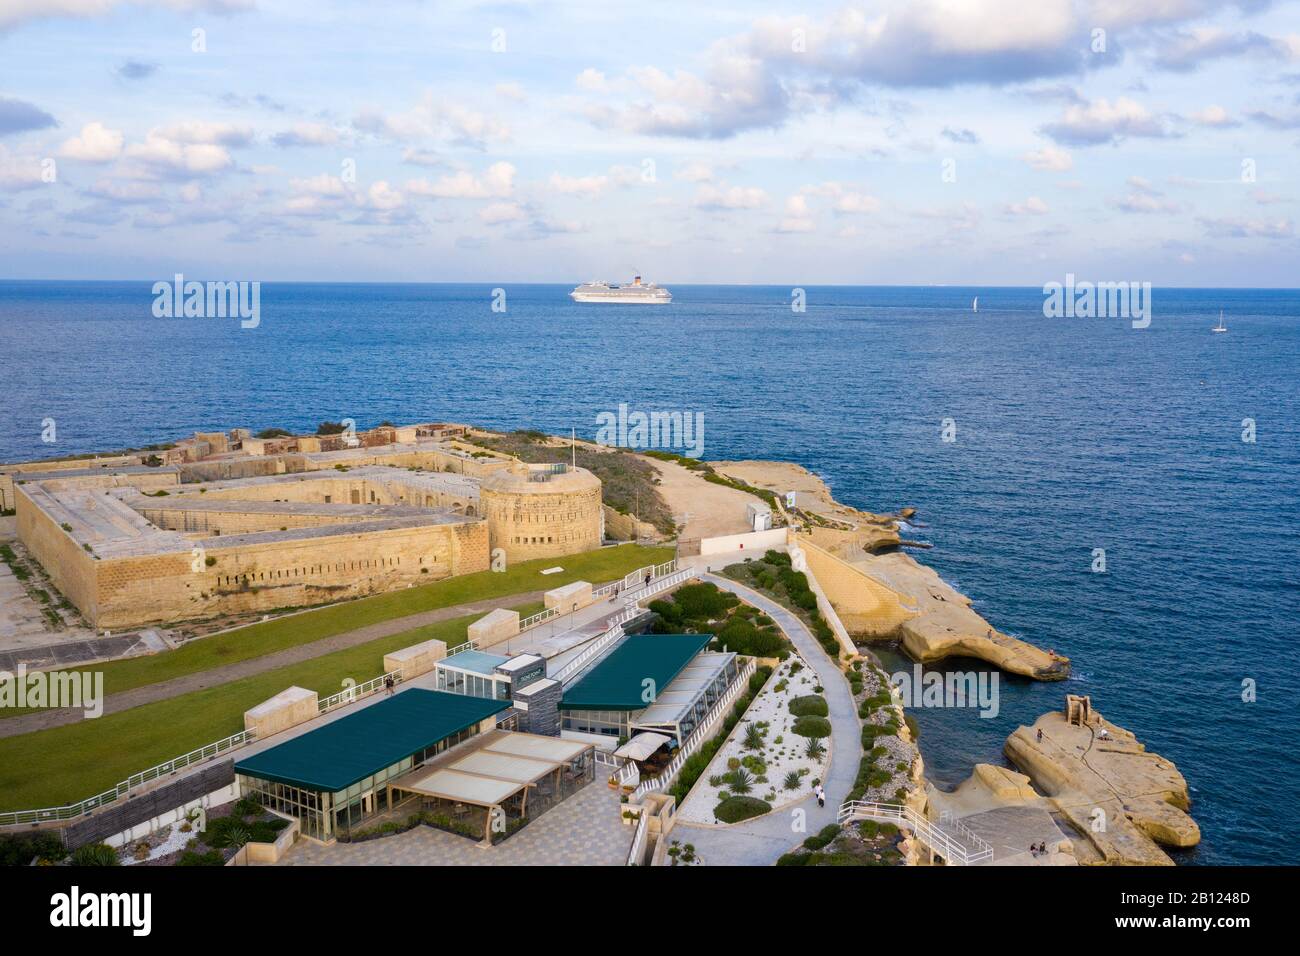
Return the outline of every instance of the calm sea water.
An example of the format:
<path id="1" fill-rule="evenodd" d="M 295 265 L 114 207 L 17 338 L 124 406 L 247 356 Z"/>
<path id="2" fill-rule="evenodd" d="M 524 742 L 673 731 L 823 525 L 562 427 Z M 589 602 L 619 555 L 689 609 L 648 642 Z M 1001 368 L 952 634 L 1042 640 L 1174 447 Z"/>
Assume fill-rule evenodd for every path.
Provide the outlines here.
<path id="1" fill-rule="evenodd" d="M 1101 712 L 1174 761 L 1189 780 L 1204 841 L 1179 862 L 1289 863 L 1285 840 L 1300 774 L 1295 753 L 1300 532 L 1300 292 L 1156 289 L 1152 327 L 1134 331 L 1125 320 L 1043 318 L 1040 290 L 996 288 L 809 288 L 807 313 L 792 314 L 787 287 L 676 287 L 669 308 L 572 305 L 565 286 L 506 286 L 508 311 L 493 313 L 489 286 L 264 284 L 260 328 L 242 331 L 235 320 L 152 318 L 150 283 L 0 283 L 0 461 L 117 448 L 234 426 L 313 429 L 320 420 L 460 421 L 594 434 L 596 413 L 618 407 L 703 411 L 706 458 L 765 457 L 798 461 L 825 477 L 840 500 L 872 510 L 918 507 L 916 536 L 935 545 L 922 555 L 1000 628 L 1071 656 L 1076 672 L 1065 685 L 1003 679 L 1001 714 L 987 721 L 970 711 L 920 711 L 921 745 L 932 779 L 947 787 L 964 779 L 975 761 L 1001 762 L 1001 743 L 1016 726 L 1062 704 L 1065 692 L 1090 693 Z M 1105 548 L 1108 573 L 1090 573 L 1094 548 Z M 40 441 L 45 418 L 57 422 L 57 445 Z M 1227 313 L 1228 335 L 1209 334 L 1221 307 Z M 1246 678 L 1258 683 L 1257 703 L 1240 699 Z M 942 420 L 955 421 L 957 441 L 941 442 Z M 1245 418 L 1256 420 L 1257 441 L 1241 441 Z"/>

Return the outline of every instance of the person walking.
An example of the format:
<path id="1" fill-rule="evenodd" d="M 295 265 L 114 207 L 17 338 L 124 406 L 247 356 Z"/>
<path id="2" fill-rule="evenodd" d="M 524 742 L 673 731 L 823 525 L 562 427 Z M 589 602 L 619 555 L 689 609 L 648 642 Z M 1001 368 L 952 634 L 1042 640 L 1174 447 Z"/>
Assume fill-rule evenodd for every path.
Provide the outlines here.
<path id="1" fill-rule="evenodd" d="M 392 696 L 394 693 L 395 683 L 394 679 L 391 675 L 385 676 L 385 685 L 387 696 Z"/>
<path id="2" fill-rule="evenodd" d="M 815 792 L 819 806 L 824 809 L 825 805 L 825 792 L 823 787 L 819 782 L 815 788 Z"/>
<path id="3" fill-rule="evenodd" d="M 652 576 L 652 572 L 648 571 L 645 578 L 645 586 L 647 590 L 651 584 Z"/>

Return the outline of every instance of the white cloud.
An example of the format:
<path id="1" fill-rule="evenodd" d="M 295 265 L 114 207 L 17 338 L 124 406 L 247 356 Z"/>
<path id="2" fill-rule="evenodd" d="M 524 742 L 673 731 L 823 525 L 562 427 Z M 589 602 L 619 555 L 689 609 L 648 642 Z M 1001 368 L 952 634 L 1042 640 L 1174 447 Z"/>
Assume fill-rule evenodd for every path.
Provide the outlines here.
<path id="1" fill-rule="evenodd" d="M 1073 168 L 1073 158 L 1069 152 L 1049 144 L 1038 150 L 1023 154 L 1022 159 L 1035 170 L 1051 172 L 1064 172 Z"/>
<path id="2" fill-rule="evenodd" d="M 604 73 L 593 68 L 585 68 L 574 81 L 578 88 L 590 92 L 601 92 L 608 88 L 608 82 Z"/>
<path id="3" fill-rule="evenodd" d="M 423 179 L 409 181 L 406 185 L 407 190 L 418 195 L 454 199 L 472 199 L 505 198 L 513 194 L 515 182 L 516 170 L 512 164 L 503 161 L 493 164 L 481 175 L 477 176 L 467 170 L 441 177 L 436 183 L 430 183 Z"/>
<path id="4" fill-rule="evenodd" d="M 1199 125 L 1214 128 L 1226 128 L 1240 126 L 1240 122 L 1232 118 L 1228 111 L 1220 105 L 1209 105 L 1205 109 L 1191 113 L 1191 119 Z"/>
<path id="5" fill-rule="evenodd" d="M 294 124 L 290 129 L 279 132 L 272 137 L 272 142 L 278 147 L 303 147 L 328 146 L 337 144 L 341 138 L 339 131 L 328 124 L 315 122 L 300 122 Z"/>
<path id="6" fill-rule="evenodd" d="M 1168 135 L 1163 122 L 1134 100 L 1121 96 L 1112 102 L 1104 98 L 1086 103 L 1068 106 L 1059 120 L 1043 127 L 1042 131 L 1058 142 L 1082 146 L 1116 142 L 1127 137 L 1161 138 Z"/>
<path id="7" fill-rule="evenodd" d="M 549 186 L 553 191 L 564 194 L 592 197 L 599 195 L 608 186 L 610 181 L 609 177 L 604 175 L 575 177 L 565 176 L 557 172 L 552 175 L 549 180 Z"/>
<path id="8" fill-rule="evenodd" d="M 516 202 L 494 202 L 484 207 L 478 214 L 479 219 L 486 225 L 499 225 L 519 221 L 527 217 L 524 209 Z"/>
<path id="9" fill-rule="evenodd" d="M 42 158 L 30 155 L 20 155 L 11 152 L 0 143 L 0 191 L 17 192 L 38 187 L 44 184 L 42 176 Z"/>
<path id="10" fill-rule="evenodd" d="M 698 208 L 708 210 L 731 210 L 760 208 L 769 202 L 769 195 L 759 187 L 717 187 L 710 185 L 703 185 L 697 191 L 693 204 Z"/>
<path id="11" fill-rule="evenodd" d="M 484 150 L 490 144 L 508 142 L 512 133 L 507 125 L 491 116 L 454 103 L 447 103 L 436 99 L 432 93 L 426 93 L 416 106 L 404 112 L 387 113 L 371 108 L 363 109 L 353 120 L 354 127 L 360 131 L 399 142 L 416 143 L 428 139 L 437 139 L 458 145 Z"/>
<path id="12" fill-rule="evenodd" d="M 1045 201 L 1036 196 L 1029 196 L 1025 200 L 1009 203 L 1004 208 L 1007 213 L 1014 216 L 1031 215 L 1042 215 L 1048 212 L 1049 208 Z"/>
<path id="13" fill-rule="evenodd" d="M 128 0 L 3 0 L 0 4 L 0 32 L 39 19 L 100 17 L 128 4 Z M 135 0 L 129 5 L 160 7 L 186 12 L 205 11 L 221 14 L 238 12 L 253 9 L 256 0 Z"/>
<path id="14" fill-rule="evenodd" d="M 678 167 L 674 174 L 677 179 L 697 183 L 713 181 L 714 173 L 712 167 L 705 163 L 699 162 L 692 162 Z"/>
<path id="15" fill-rule="evenodd" d="M 71 138 L 64 142 L 59 153 L 60 157 L 91 163 L 105 163 L 116 159 L 122 152 L 124 137 L 122 131 L 109 129 L 99 122 L 93 122 L 84 126 L 79 136 Z"/>

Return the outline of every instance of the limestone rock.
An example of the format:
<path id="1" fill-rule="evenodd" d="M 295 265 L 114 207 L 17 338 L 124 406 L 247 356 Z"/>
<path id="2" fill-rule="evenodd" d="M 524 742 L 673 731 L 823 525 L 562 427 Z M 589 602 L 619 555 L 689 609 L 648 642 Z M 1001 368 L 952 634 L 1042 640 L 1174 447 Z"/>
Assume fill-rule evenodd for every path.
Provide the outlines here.
<path id="1" fill-rule="evenodd" d="M 1172 860 L 1156 845 L 1188 847 L 1200 842 L 1199 828 L 1187 812 L 1191 805 L 1186 781 L 1171 762 L 1146 750 L 1132 733 L 1105 720 L 1094 709 L 1091 723 L 1069 724 L 1061 711 L 1045 714 L 1031 727 L 1020 726 L 1006 741 L 1005 755 L 1047 794 L 1080 835 L 1078 854 L 1080 862 L 1119 865 L 1172 865 Z"/>

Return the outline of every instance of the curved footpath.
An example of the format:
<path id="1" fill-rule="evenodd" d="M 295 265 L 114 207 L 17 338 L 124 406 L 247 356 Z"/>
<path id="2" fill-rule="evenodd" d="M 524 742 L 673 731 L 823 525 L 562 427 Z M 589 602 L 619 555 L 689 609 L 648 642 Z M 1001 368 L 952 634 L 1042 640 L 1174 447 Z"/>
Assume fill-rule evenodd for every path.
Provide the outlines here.
<path id="1" fill-rule="evenodd" d="M 350 631 L 264 655 L 142 686 L 107 696 L 104 703 L 105 715 L 216 686 L 358 646 L 412 629 L 471 614 L 484 614 L 497 608 L 517 606 L 541 600 L 545 591 L 532 591 L 445 607 L 376 623 Z M 78 722 L 84 718 L 80 709 L 59 709 L 41 711 L 0 720 L 0 739 Z"/>
<path id="2" fill-rule="evenodd" d="M 767 866 L 823 827 L 837 822 L 837 812 L 855 782 L 861 757 L 861 726 L 848 682 L 805 625 L 796 615 L 772 600 L 735 581 L 704 572 L 699 577 L 737 595 L 770 616 L 791 641 L 800 656 L 817 674 L 827 701 L 831 726 L 831 763 L 824 785 L 828 804 L 821 809 L 811 794 L 799 802 L 763 816 L 734 825 L 708 826 L 679 822 L 674 826 L 670 839 L 693 844 L 697 854 L 707 865 Z M 797 807 L 806 813 L 806 832 L 794 832 L 792 814 Z"/>

